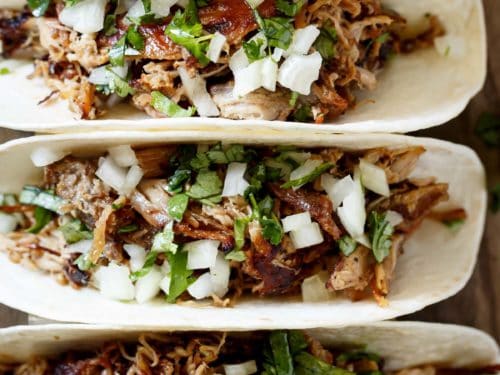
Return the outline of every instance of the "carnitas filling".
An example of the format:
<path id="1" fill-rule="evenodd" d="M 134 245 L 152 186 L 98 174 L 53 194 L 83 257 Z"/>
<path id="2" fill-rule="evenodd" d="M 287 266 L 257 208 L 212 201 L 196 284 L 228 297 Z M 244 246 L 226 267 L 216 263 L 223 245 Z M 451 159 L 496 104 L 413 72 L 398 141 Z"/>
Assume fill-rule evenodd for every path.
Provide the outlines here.
<path id="1" fill-rule="evenodd" d="M 40 98 L 40 105 L 50 105 L 56 98 L 68 99 L 71 110 L 84 120 L 97 118 L 122 101 L 127 101 L 152 117 L 219 117 L 234 119 L 284 120 L 321 123 L 331 121 L 355 105 L 355 89 L 372 90 L 377 86 L 377 75 L 392 56 L 435 45 L 434 40 L 445 32 L 436 16 L 425 15 L 423 33 L 404 39 L 400 36 L 406 21 L 393 11 L 384 8 L 379 0 L 266 0 L 262 1 L 224 0 L 187 1 L 157 0 L 110 1 L 106 0 L 39 0 L 28 2 L 31 7 L 22 11 L 0 10 L 0 39 L 3 57 L 31 57 L 35 59 L 35 76 L 44 78 L 52 93 L 45 98 Z"/>
<path id="2" fill-rule="evenodd" d="M 427 216 L 457 227 L 467 216 L 462 209 L 436 213 L 432 210 L 440 203 L 448 200 L 448 184 L 437 182 L 434 177 L 414 179 L 410 176 L 424 148 L 419 146 L 348 151 L 339 148 L 251 147 L 234 144 L 189 145 L 183 144 L 134 149 L 128 145 L 113 146 L 102 156 L 82 158 L 42 147 L 34 150 L 31 157 L 36 166 L 44 166 L 44 180 L 40 186 L 26 186 L 18 196 L 5 194 L 0 208 L 2 228 L 0 249 L 7 252 L 11 260 L 53 275 L 62 283 L 68 283 L 75 287 L 92 287 L 111 299 L 144 303 L 160 295 L 170 303 L 191 300 L 212 299 L 216 306 L 230 306 L 241 296 L 301 296 L 305 302 L 326 301 L 339 294 L 354 300 L 372 297 L 381 305 L 386 305 L 391 281 L 405 242 Z"/>
<path id="3" fill-rule="evenodd" d="M 0 373 L 5 374 L 22 375 L 26 374 L 35 375 L 64 374 L 71 375 L 132 374 L 201 375 L 217 374 L 234 375 L 247 375 L 259 373 L 265 375 L 311 374 L 330 375 L 354 375 L 359 374 L 382 375 L 452 375 L 493 374 L 500 369 L 498 365 L 491 365 L 487 367 L 466 369 L 448 368 L 430 363 L 391 371 L 384 370 L 384 358 L 373 352 L 368 351 L 362 347 L 343 347 L 326 348 L 312 336 L 299 331 L 273 331 L 248 334 L 199 333 L 143 334 L 134 342 L 116 341 L 103 344 L 99 349 L 90 352 L 68 351 L 52 358 L 36 358 L 20 365 L 0 365 Z"/>

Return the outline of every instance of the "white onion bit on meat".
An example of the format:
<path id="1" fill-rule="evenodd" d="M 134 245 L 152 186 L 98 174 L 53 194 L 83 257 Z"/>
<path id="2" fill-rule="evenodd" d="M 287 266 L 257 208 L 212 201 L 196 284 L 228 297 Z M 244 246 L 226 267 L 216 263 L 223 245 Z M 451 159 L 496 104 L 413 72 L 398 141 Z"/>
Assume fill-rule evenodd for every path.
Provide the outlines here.
<path id="1" fill-rule="evenodd" d="M 281 219 L 283 227 L 284 232 L 287 233 L 291 231 L 298 230 L 303 227 L 311 223 L 311 217 L 309 212 L 305 212 L 297 214 L 288 216 Z"/>
<path id="2" fill-rule="evenodd" d="M 126 251 L 130 258 L 129 265 L 132 272 L 140 271 L 144 265 L 146 257 L 146 252 L 144 248 L 140 246 L 133 244 L 125 244 L 123 247 L 125 251 Z"/>
<path id="3" fill-rule="evenodd" d="M 295 30 L 292 43 L 286 53 L 287 56 L 294 54 L 304 55 L 308 54 L 309 51 L 316 40 L 320 34 L 320 31 L 318 27 L 314 25 L 309 25 L 307 27 Z"/>
<path id="4" fill-rule="evenodd" d="M 387 221 L 391 224 L 391 226 L 395 227 L 402 223 L 404 220 L 403 216 L 401 214 L 397 212 L 392 210 L 388 210 L 386 213 L 386 217 Z"/>
<path id="5" fill-rule="evenodd" d="M 169 15 L 170 13 L 170 8 L 177 3 L 177 0 L 151 0 L 151 10 L 156 16 L 161 17 L 165 17 Z"/>
<path id="6" fill-rule="evenodd" d="M 258 371 L 256 362 L 253 360 L 252 360 L 239 364 L 227 365 L 223 365 L 224 369 L 225 375 L 249 375 L 254 374 Z"/>
<path id="7" fill-rule="evenodd" d="M 317 168 L 324 163 L 320 160 L 312 159 L 308 159 L 310 160 L 306 160 L 304 164 L 299 167 L 291 172 L 290 177 L 290 181 L 300 179 L 311 174 Z M 295 190 L 299 189 L 302 185 L 298 186 L 294 186 L 293 189 Z"/>
<path id="8" fill-rule="evenodd" d="M 302 298 L 304 302 L 322 302 L 327 301 L 332 297 L 331 293 L 327 290 L 326 285 L 327 280 L 328 282 L 328 275 L 323 272 L 312 276 L 304 280 L 301 286 L 302 294 Z"/>
<path id="9" fill-rule="evenodd" d="M 319 52 L 315 52 L 306 56 L 304 56 L 295 54 L 290 56 L 284 61 L 279 70 L 278 81 L 282 86 L 303 95 L 310 95 L 312 83 L 318 80 L 322 62 L 322 58 Z"/>
<path id="10" fill-rule="evenodd" d="M 235 83 L 233 91 L 233 96 L 237 97 L 242 97 L 256 90 L 262 86 L 262 60 L 259 60 L 252 63 L 246 67 L 238 70 L 234 71 L 234 77 Z"/>
<path id="11" fill-rule="evenodd" d="M 194 283 L 189 286 L 187 290 L 190 295 L 196 299 L 203 299 L 208 297 L 212 295 L 214 291 L 213 283 L 212 282 L 212 278 L 209 272 L 208 272 L 201 275 Z"/>
<path id="12" fill-rule="evenodd" d="M 220 32 L 216 32 L 211 40 L 208 48 L 207 55 L 211 62 L 217 63 L 220 57 L 223 48 L 226 42 L 226 37 L 222 34 Z"/>
<path id="13" fill-rule="evenodd" d="M 320 228 L 318 223 L 314 222 L 303 226 L 299 229 L 290 232 L 290 237 L 295 248 L 295 249 L 299 249 L 308 247 L 316 245 L 322 243 L 324 239 Z"/>
<path id="14" fill-rule="evenodd" d="M 7 214 L 3 212 L 0 212 L 0 233 L 3 234 L 7 234 L 12 232 L 17 228 L 18 222 L 17 218 L 13 215 Z"/>
<path id="15" fill-rule="evenodd" d="M 323 174 L 321 177 L 321 185 L 326 192 L 332 202 L 334 210 L 335 210 L 341 205 L 345 198 L 349 195 L 354 191 L 356 187 L 354 182 L 351 176 L 349 175 L 339 180 L 328 174 Z"/>
<path id="16" fill-rule="evenodd" d="M 247 0 L 247 2 L 253 10 L 254 9 L 256 8 L 264 2 L 264 0 Z"/>
<path id="17" fill-rule="evenodd" d="M 247 167 L 247 163 L 239 163 L 233 162 L 228 165 L 227 172 L 225 177 L 224 186 L 222 194 L 222 197 L 229 197 L 241 195 L 244 195 L 246 189 L 248 188 L 249 184 L 244 178 Z"/>
<path id="18" fill-rule="evenodd" d="M 363 185 L 368 189 L 376 193 L 389 198 L 390 192 L 386 174 L 384 169 L 366 161 L 367 160 L 361 159 L 360 162 L 359 167 L 361 175 L 361 181 Z"/>
<path id="19" fill-rule="evenodd" d="M 45 147 L 38 147 L 34 150 L 33 150 L 30 156 L 33 163 L 36 167 L 44 167 L 54 163 L 62 159 L 70 153 L 60 150 L 55 150 L 51 148 Z"/>
<path id="20" fill-rule="evenodd" d="M 155 265 L 148 274 L 138 279 L 135 285 L 135 298 L 137 302 L 141 304 L 149 301 L 153 299 L 157 296 L 160 291 L 160 284 L 164 277 L 159 267 Z"/>
<path id="21" fill-rule="evenodd" d="M 107 3 L 107 0 L 83 0 L 72 6 L 65 6 L 58 16 L 61 23 L 69 27 L 72 27 L 74 30 L 84 34 L 95 33 L 103 29 L 104 25 L 105 11 Z"/>
<path id="22" fill-rule="evenodd" d="M 364 227 L 366 220 L 365 199 L 360 180 L 359 173 L 355 173 L 354 184 L 355 182 L 355 188 L 343 201 L 342 206 L 337 209 L 337 213 L 341 222 L 351 237 L 358 238 L 364 234 Z"/>
<path id="23" fill-rule="evenodd" d="M 82 240 L 75 243 L 66 246 L 64 252 L 69 254 L 70 253 L 74 253 L 85 254 L 89 253 L 92 247 L 93 240 Z"/>
<path id="24" fill-rule="evenodd" d="M 100 158 L 100 166 L 96 172 L 96 176 L 100 178 L 103 182 L 114 189 L 119 192 L 121 191 L 126 179 L 127 175 L 127 169 L 120 167 L 115 163 L 111 157 Z"/>
<path id="25" fill-rule="evenodd" d="M 108 149 L 109 154 L 113 159 L 118 166 L 123 167 L 130 167 L 139 163 L 137 159 L 134 151 L 130 145 L 121 145 L 117 146 Z"/>
<path id="26" fill-rule="evenodd" d="M 171 277 L 172 276 L 168 275 L 161 280 L 160 284 L 160 288 L 167 296 L 169 293 L 169 292 L 171 281 Z"/>
<path id="27" fill-rule="evenodd" d="M 213 290 L 214 294 L 221 298 L 227 293 L 228 289 L 229 282 L 230 276 L 230 262 L 226 260 L 222 252 L 218 252 L 216 259 L 215 265 L 210 268 L 210 273 L 213 286 Z"/>
<path id="28" fill-rule="evenodd" d="M 278 65 L 276 61 L 271 57 L 267 57 L 263 59 L 262 58 L 261 67 L 262 81 L 261 85 L 266 89 L 273 92 L 276 91 L 276 87 L 278 75 Z"/>
<path id="29" fill-rule="evenodd" d="M 197 110 L 198 114 L 202 117 L 215 117 L 220 114 L 219 110 L 206 88 L 206 81 L 198 73 L 192 78 L 184 67 L 179 67 L 178 70 L 182 83 L 187 95 Z"/>
<path id="30" fill-rule="evenodd" d="M 135 165 L 128 170 L 125 180 L 125 181 L 122 187 L 119 191 L 122 194 L 127 195 L 131 194 L 140 182 L 141 181 L 144 174 L 142 170 L 139 166 Z"/>
<path id="31" fill-rule="evenodd" d="M 215 240 L 199 240 L 185 244 L 183 250 L 188 252 L 187 269 L 192 270 L 201 269 L 205 269 L 214 267 L 216 263 L 216 259 L 218 252 L 218 247 L 220 246 L 220 242 Z"/>
<path id="32" fill-rule="evenodd" d="M 104 296 L 111 299 L 127 301 L 135 299 L 135 288 L 129 277 L 130 273 L 129 268 L 125 266 L 121 266 L 111 262 L 107 267 L 100 266 L 94 274 L 94 278 L 96 282 L 96 285 Z"/>

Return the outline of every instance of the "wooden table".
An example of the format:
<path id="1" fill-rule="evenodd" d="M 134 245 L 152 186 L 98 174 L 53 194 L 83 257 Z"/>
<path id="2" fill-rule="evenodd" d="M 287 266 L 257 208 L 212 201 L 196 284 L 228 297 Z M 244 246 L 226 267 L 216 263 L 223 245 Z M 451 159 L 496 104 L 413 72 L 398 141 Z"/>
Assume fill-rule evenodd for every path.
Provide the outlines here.
<path id="1" fill-rule="evenodd" d="M 472 278 L 464 290 L 457 295 L 447 300 L 427 308 L 417 313 L 404 318 L 428 321 L 454 323 L 477 327 L 491 334 L 500 342 L 500 213 L 495 215 L 489 212 L 485 232 L 481 247 L 480 258 Z M 482 112 L 487 111 L 500 113 L 500 27 L 499 18 L 494 16 L 500 15 L 500 2 L 496 0 L 484 0 L 486 12 L 489 42 L 489 72 L 486 84 L 482 92 L 478 94 L 463 113 L 459 117 L 440 127 L 416 133 L 417 135 L 434 137 L 464 144 L 470 146 L 478 153 L 486 167 L 489 187 L 500 182 L 500 149 L 487 148 L 474 134 L 475 125 L 478 117 Z M 6 326 L 27 323 L 27 315 L 0 305 L 0 326 Z M 0 142 L 27 135 L 23 133 L 1 129 L 0 134 Z"/>

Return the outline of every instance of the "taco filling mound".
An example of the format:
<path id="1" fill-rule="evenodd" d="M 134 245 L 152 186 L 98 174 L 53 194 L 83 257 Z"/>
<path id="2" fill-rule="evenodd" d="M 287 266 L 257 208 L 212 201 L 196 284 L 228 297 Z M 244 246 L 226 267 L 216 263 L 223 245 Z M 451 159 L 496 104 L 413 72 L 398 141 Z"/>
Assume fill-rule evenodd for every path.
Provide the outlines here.
<path id="1" fill-rule="evenodd" d="M 97 118 L 121 101 L 126 100 L 152 117 L 221 117 L 231 119 L 285 120 L 322 123 L 336 118 L 356 103 L 355 89 L 374 89 L 377 83 L 376 76 L 391 56 L 434 45 L 434 39 L 445 33 L 436 16 L 427 15 L 425 31 L 404 40 L 400 35 L 406 21 L 394 12 L 384 9 L 380 0 L 266 0 L 262 1 L 226 0 L 189 1 L 159 0 L 112 1 L 102 0 L 38 0 L 27 2 L 32 6 L 22 11 L 0 10 L 0 40 L 3 46 L 2 55 L 7 58 L 34 58 L 35 64 L 34 77 L 42 77 L 53 93 L 40 100 L 40 105 L 48 104 L 58 97 L 69 101 L 71 110 L 84 120 Z"/>
<path id="2" fill-rule="evenodd" d="M 61 374 L 201 374 L 249 375 L 257 373 L 267 375 L 304 374 L 347 375 L 363 374 L 380 375 L 386 374 L 401 375 L 494 374 L 500 369 L 498 365 L 472 369 L 458 369 L 428 364 L 392 371 L 384 371 L 384 358 L 360 348 L 340 348 L 326 349 L 319 341 L 307 334 L 297 331 L 275 331 L 271 332 L 254 332 L 250 334 L 195 333 L 173 334 L 142 334 L 136 342 L 108 342 L 94 352 L 66 352 L 55 358 L 44 359 L 38 358 L 17 366 L 4 366 L 6 374 L 30 374 L 34 375 Z"/>
<path id="3" fill-rule="evenodd" d="M 188 300 L 212 298 L 216 306 L 228 306 L 239 297 L 253 294 L 261 296 L 302 295 L 304 302 L 325 301 L 338 293 L 357 301 L 372 295 L 383 307 L 404 242 L 427 216 L 455 226 L 466 217 L 464 210 L 432 212 L 439 203 L 448 200 L 448 184 L 436 182 L 433 176 L 416 179 L 409 177 L 424 149 L 420 147 L 370 149 L 363 151 L 348 151 L 337 148 L 249 147 L 239 145 L 168 145 L 139 149 L 124 145 L 112 147 L 102 156 L 79 158 L 42 147 L 34 150 L 31 157 L 35 165 L 44 168 L 44 180 L 41 186 L 25 186 L 19 196 L 4 194 L 0 214 L 1 224 L 0 251 L 6 251 L 12 261 L 52 274 L 62 283 L 69 283 L 75 287 L 94 287 L 108 298 L 144 303 L 161 294 L 171 303 Z"/>

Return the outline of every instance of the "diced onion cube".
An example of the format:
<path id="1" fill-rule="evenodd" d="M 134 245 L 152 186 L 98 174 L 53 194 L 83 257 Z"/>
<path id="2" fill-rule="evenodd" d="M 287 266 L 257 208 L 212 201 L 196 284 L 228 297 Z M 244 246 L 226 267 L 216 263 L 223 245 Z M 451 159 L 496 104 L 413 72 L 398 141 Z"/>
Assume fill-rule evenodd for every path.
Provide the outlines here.
<path id="1" fill-rule="evenodd" d="M 233 162 L 228 165 L 226 176 L 225 175 L 224 188 L 222 194 L 223 197 L 229 197 L 241 195 L 244 195 L 246 189 L 248 188 L 249 184 L 244 178 L 247 167 L 247 163 L 237 163 Z"/>
<path id="2" fill-rule="evenodd" d="M 114 73 L 121 78 L 125 78 L 128 73 L 128 65 L 124 63 L 124 66 L 115 66 L 107 65 L 95 68 L 91 72 L 89 78 L 89 82 L 98 85 L 109 85 L 113 78 Z"/>
<path id="3" fill-rule="evenodd" d="M 221 298 L 227 293 L 228 289 L 229 282 L 230 276 L 230 262 L 225 259 L 223 253 L 219 252 L 217 256 L 216 261 L 214 266 L 210 268 L 210 273 L 212 280 L 214 294 Z"/>
<path id="4" fill-rule="evenodd" d="M 196 299 L 203 299 L 211 296 L 214 292 L 214 287 L 212 282 L 212 278 L 209 272 L 207 272 L 200 276 L 194 283 L 189 286 L 187 290 L 190 295 Z"/>
<path id="5" fill-rule="evenodd" d="M 101 179 L 104 183 L 119 192 L 121 191 L 126 180 L 127 174 L 127 169 L 120 167 L 115 163 L 111 157 L 100 158 L 100 166 L 96 172 L 96 176 Z"/>
<path id="6" fill-rule="evenodd" d="M 297 180 L 309 175 L 317 168 L 324 163 L 320 160 L 313 159 L 309 159 L 302 165 L 296 169 L 291 172 L 290 177 L 290 181 Z M 296 190 L 302 186 L 303 185 L 298 185 L 300 186 L 294 186 L 293 189 Z"/>
<path id="7" fill-rule="evenodd" d="M 123 167 L 130 167 L 139 163 L 137 159 L 134 151 L 130 145 L 122 145 L 114 147 L 110 148 L 108 151 L 110 155 L 118 166 Z"/>
<path id="8" fill-rule="evenodd" d="M 12 232 L 17 228 L 18 222 L 17 218 L 13 215 L 7 214 L 3 212 L 0 212 L 0 233 L 5 234 L 11 233 Z"/>
<path id="9" fill-rule="evenodd" d="M 298 249 L 304 248 L 316 245 L 322 243 L 324 239 L 320 228 L 318 223 L 314 222 L 304 226 L 299 229 L 290 232 L 290 237 L 295 248 Z"/>
<path id="10" fill-rule="evenodd" d="M 229 62 L 229 66 L 232 72 L 234 73 L 242 69 L 246 68 L 250 64 L 245 52 L 243 48 L 240 48 L 239 50 L 234 53 L 231 57 Z"/>
<path id="11" fill-rule="evenodd" d="M 322 62 L 322 58 L 319 52 L 315 52 L 307 56 L 298 55 L 294 54 L 287 58 L 280 67 L 278 77 L 278 82 L 284 87 L 303 95 L 309 95 L 311 91 L 311 87 L 312 83 L 318 80 Z"/>
<path id="12" fill-rule="evenodd" d="M 143 2 L 142 0 L 136 0 L 135 2 L 129 9 L 126 16 L 126 19 L 133 18 L 139 18 L 145 15 L 146 13 Z"/>
<path id="13" fill-rule="evenodd" d="M 247 0 L 247 2 L 253 10 L 254 9 L 258 7 L 258 6 L 264 2 L 264 0 Z"/>
<path id="14" fill-rule="evenodd" d="M 123 247 L 125 251 L 126 251 L 130 258 L 129 265 L 132 272 L 140 271 L 144 265 L 146 257 L 146 252 L 144 248 L 140 246 L 133 244 L 125 244 Z"/>
<path id="15" fill-rule="evenodd" d="M 192 78 L 184 67 L 179 67 L 178 70 L 182 83 L 188 97 L 196 108 L 199 115 L 203 117 L 214 117 L 220 114 L 219 110 L 207 90 L 205 79 L 198 74 L 193 77 Z"/>
<path id="16" fill-rule="evenodd" d="M 342 206 L 337 209 L 337 213 L 342 224 L 350 235 L 350 237 L 357 238 L 363 235 L 366 218 L 365 201 L 363 190 L 358 176 L 355 175 L 355 187 L 351 194 L 348 195 L 343 201 Z"/>
<path id="17" fill-rule="evenodd" d="M 65 253 L 76 253 L 85 254 L 89 253 L 92 247 L 93 241 L 94 240 L 82 240 L 75 243 L 66 246 L 65 251 Z"/>
<path id="18" fill-rule="evenodd" d="M 295 54 L 304 55 L 308 54 L 309 51 L 313 44 L 320 34 L 320 31 L 318 27 L 314 25 L 309 25 L 307 27 L 295 30 L 292 43 L 287 51 L 287 55 Z"/>
<path id="19" fill-rule="evenodd" d="M 286 217 L 281 220 L 282 222 L 284 232 L 287 233 L 294 230 L 298 230 L 305 226 L 312 223 L 311 218 L 311 217 L 309 212 L 298 213 L 300 214 L 291 215 Z"/>
<path id="20" fill-rule="evenodd" d="M 160 284 L 160 288 L 167 296 L 169 293 L 171 281 L 171 277 L 172 276 L 168 275 L 161 280 Z"/>
<path id="21" fill-rule="evenodd" d="M 200 240 L 191 242 L 184 245 L 184 251 L 188 251 L 187 269 L 191 270 L 211 268 L 215 266 L 218 249 L 220 242 L 215 240 Z"/>
<path id="22" fill-rule="evenodd" d="M 267 57 L 262 60 L 261 75 L 262 73 L 262 87 L 272 92 L 276 91 L 276 86 L 278 74 L 278 64 L 271 57 Z"/>
<path id="23" fill-rule="evenodd" d="M 356 187 L 355 184 L 350 175 L 346 176 L 339 180 L 328 174 L 323 174 L 321 177 L 321 185 L 326 192 L 332 202 L 334 210 L 338 208 L 342 203 L 346 197 L 352 193 Z"/>
<path id="24" fill-rule="evenodd" d="M 128 195 L 133 192 L 142 179 L 143 175 L 144 175 L 142 169 L 137 165 L 133 165 L 128 171 L 126 176 L 125 181 L 122 187 L 119 191 L 122 194 Z"/>
<path id="25" fill-rule="evenodd" d="M 253 360 L 239 364 L 229 365 L 223 365 L 224 369 L 225 375 L 249 375 L 254 374 L 258 371 L 256 362 Z"/>
<path id="26" fill-rule="evenodd" d="M 321 302 L 328 301 L 331 297 L 331 295 L 327 289 L 326 284 L 328 277 L 326 273 L 321 272 L 304 280 L 301 286 L 302 294 L 302 298 L 304 302 Z"/>
<path id="27" fill-rule="evenodd" d="M 391 224 L 391 226 L 395 227 L 402 223 L 404 220 L 403 216 L 399 213 L 395 211 L 391 210 L 390 210 L 386 212 L 386 217 L 387 221 Z"/>
<path id="28" fill-rule="evenodd" d="M 170 13 L 170 8 L 177 3 L 177 0 L 151 0 L 151 10 L 156 16 L 161 17 L 165 17 L 169 15 Z"/>
<path id="29" fill-rule="evenodd" d="M 70 153 L 63 151 L 59 150 L 55 150 L 47 147 L 37 147 L 31 154 L 31 159 L 33 163 L 36 167 L 44 167 L 54 163 L 64 158 L 64 157 Z"/>
<path id="30" fill-rule="evenodd" d="M 157 296 L 160 291 L 160 284 L 163 278 L 163 274 L 158 266 L 154 266 L 146 275 L 138 279 L 135 285 L 135 298 L 137 302 L 141 304 L 149 301 L 153 299 Z"/>
<path id="31" fill-rule="evenodd" d="M 252 63 L 246 67 L 241 69 L 234 72 L 234 76 L 235 84 L 233 90 L 233 94 L 236 98 L 244 96 L 256 90 L 262 86 L 262 60 L 259 60 Z"/>
<path id="32" fill-rule="evenodd" d="M 363 185 L 368 189 L 376 193 L 389 198 L 390 192 L 386 174 L 384 169 L 366 161 L 362 158 L 360 161 L 359 167 L 361 174 L 361 181 Z"/>
<path id="33" fill-rule="evenodd" d="M 111 262 L 107 267 L 102 266 L 93 274 L 98 288 L 104 296 L 111 299 L 127 301 L 135 299 L 135 288 L 129 277 L 130 273 L 129 268 L 125 266 L 121 266 Z"/>
<path id="34" fill-rule="evenodd" d="M 207 55 L 211 62 L 217 63 L 220 57 L 223 48 L 226 42 L 226 37 L 222 34 L 220 32 L 216 32 L 213 37 L 210 43 L 208 48 Z"/>
<path id="35" fill-rule="evenodd" d="M 105 12 L 107 4 L 107 0 L 83 0 L 71 6 L 66 5 L 63 10 L 59 14 L 59 21 L 66 26 L 71 27 L 76 31 L 84 34 L 95 33 L 103 29 L 104 25 Z"/>

